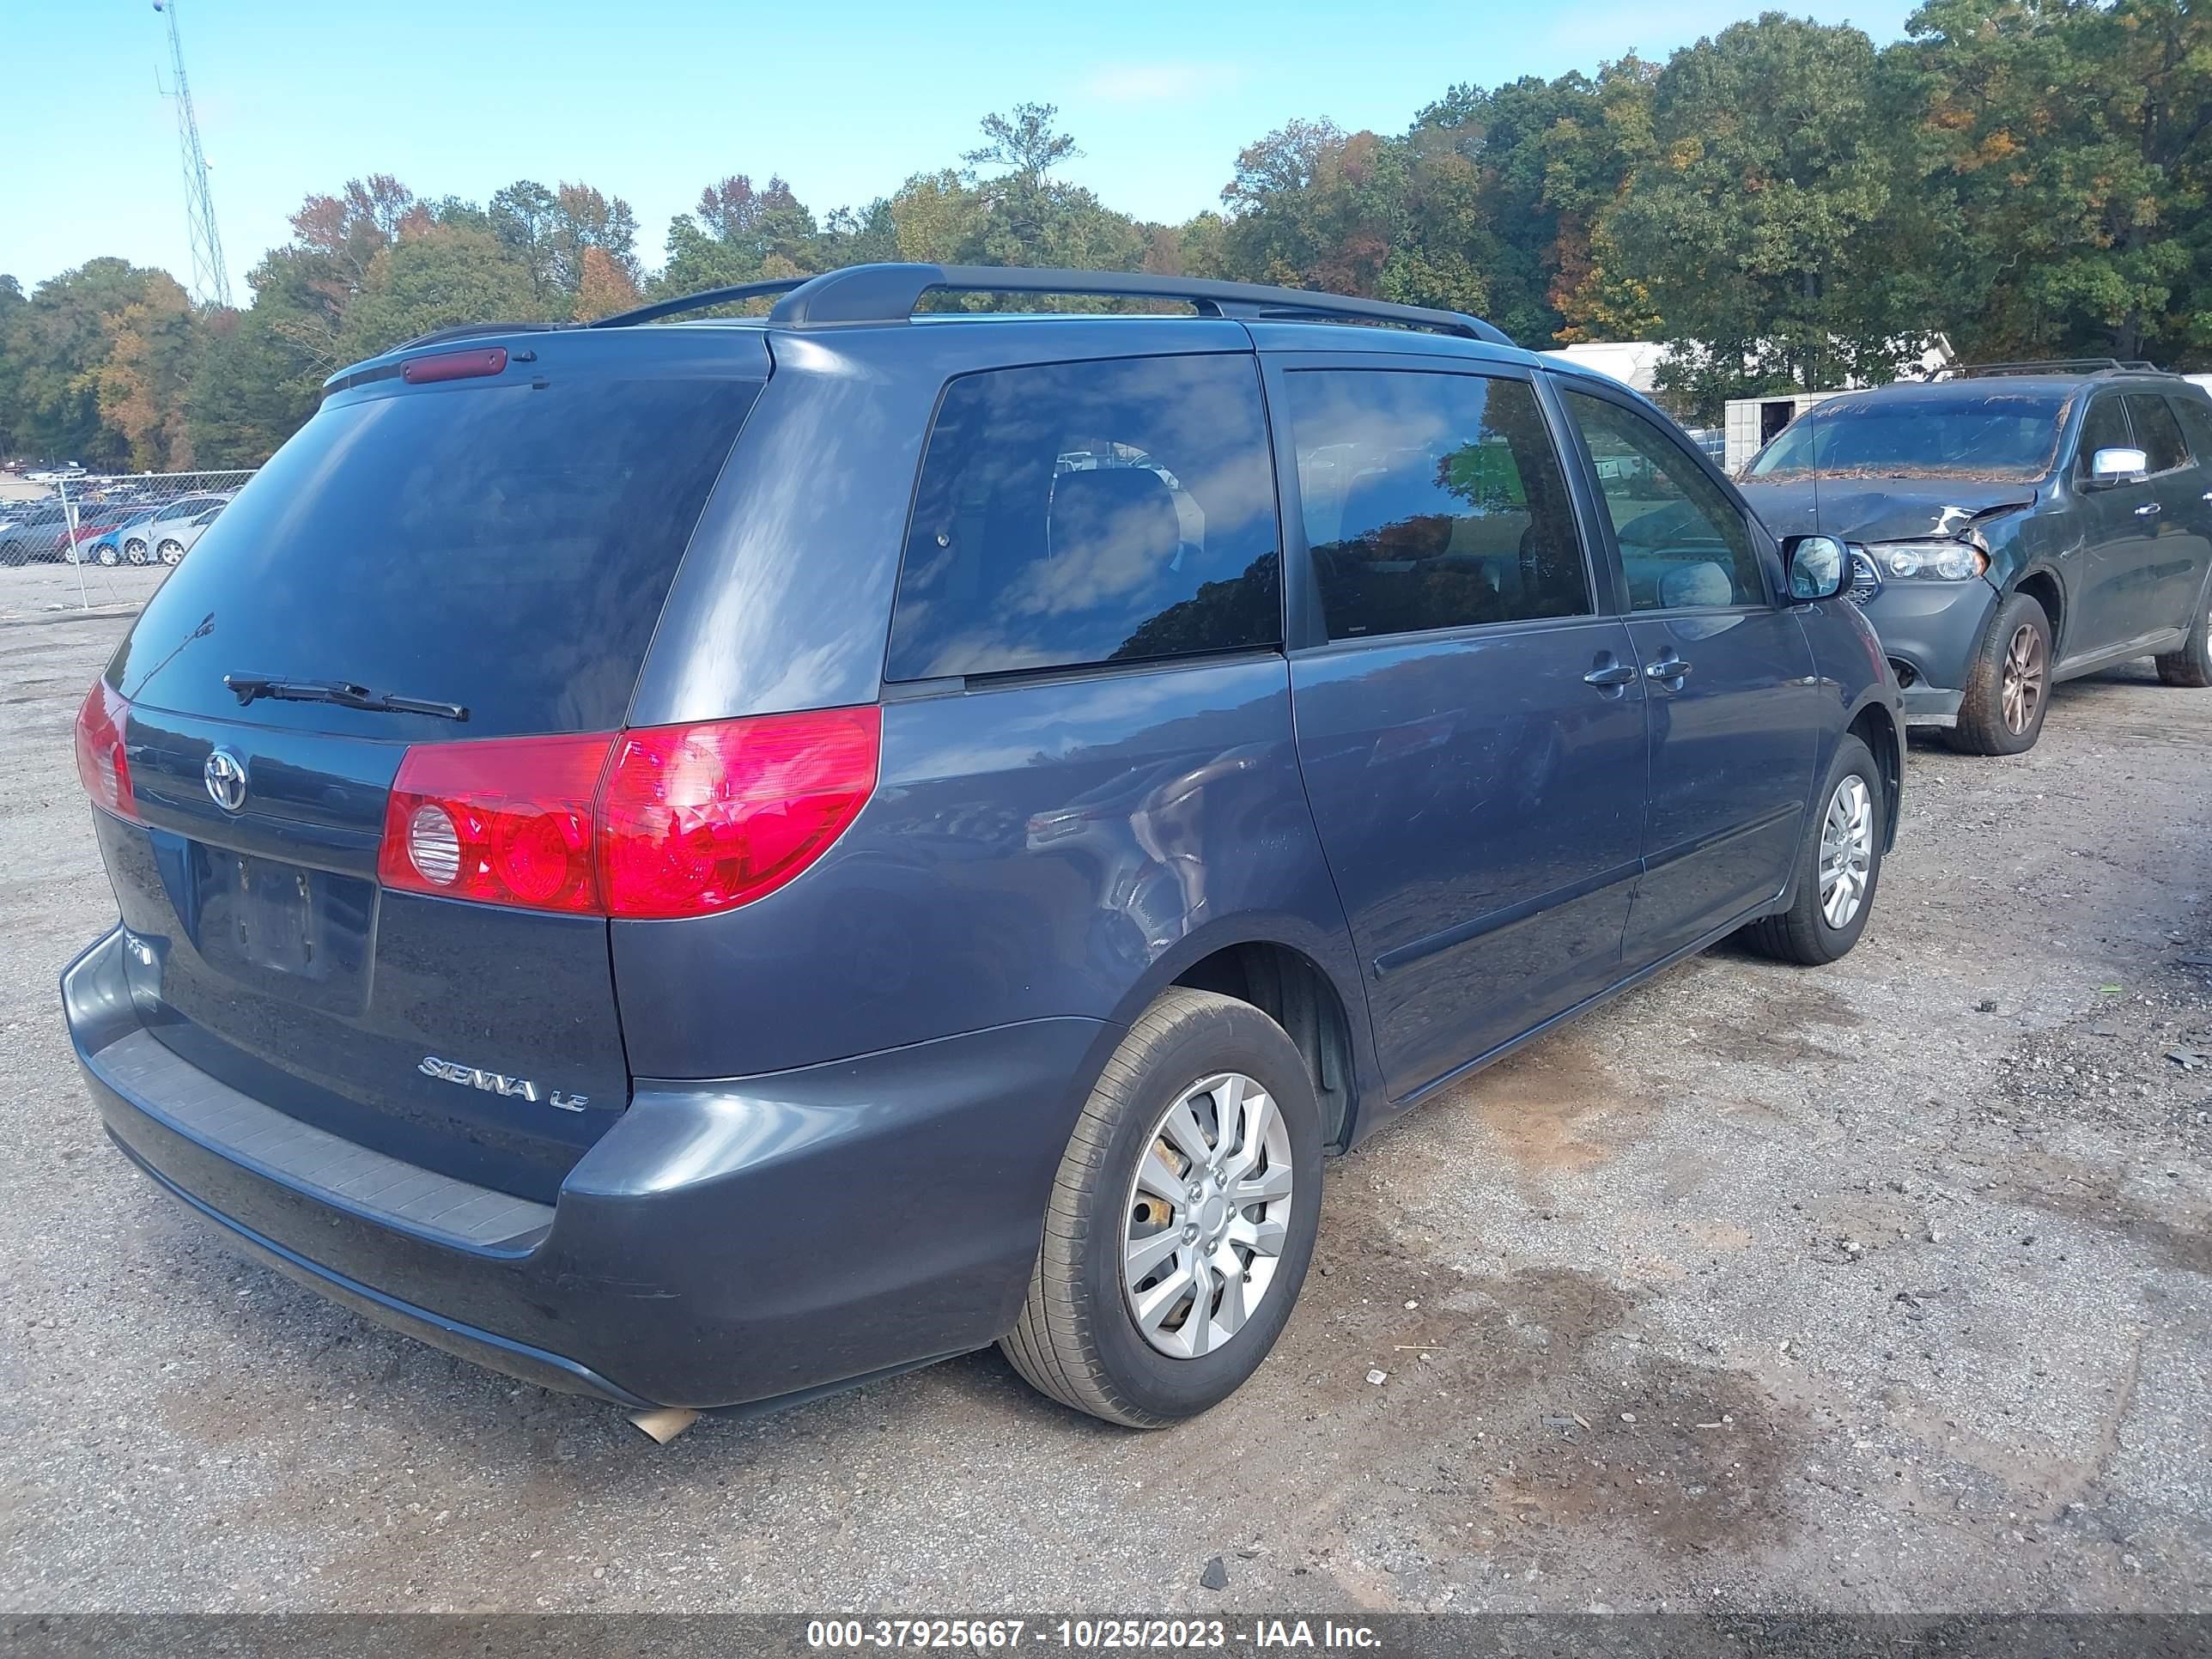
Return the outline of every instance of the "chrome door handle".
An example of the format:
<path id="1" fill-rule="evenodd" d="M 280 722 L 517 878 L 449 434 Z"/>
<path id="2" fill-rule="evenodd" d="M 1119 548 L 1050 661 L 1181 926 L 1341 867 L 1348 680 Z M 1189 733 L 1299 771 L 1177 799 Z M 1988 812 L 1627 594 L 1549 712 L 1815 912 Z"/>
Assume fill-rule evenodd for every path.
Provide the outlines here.
<path id="1" fill-rule="evenodd" d="M 1692 665 L 1689 661 L 1670 653 L 1668 656 L 1647 665 L 1644 670 L 1645 677 L 1655 681 L 1679 683 L 1691 672 Z"/>
<path id="2" fill-rule="evenodd" d="M 1613 662 L 1595 668 L 1583 677 L 1585 684 L 1601 689 L 1616 689 L 1633 683 L 1637 678 L 1637 670 L 1630 665 Z"/>
<path id="3" fill-rule="evenodd" d="M 2155 501 L 2138 506 L 2134 511 L 2136 517 L 2146 517 L 2154 515 L 2161 512 L 2161 504 Z M 2206 498 L 2212 499 L 2212 495 Z"/>
<path id="4" fill-rule="evenodd" d="M 2203 494 L 2200 499 L 2207 502 L 2212 502 L 2212 490 L 2208 490 Z"/>

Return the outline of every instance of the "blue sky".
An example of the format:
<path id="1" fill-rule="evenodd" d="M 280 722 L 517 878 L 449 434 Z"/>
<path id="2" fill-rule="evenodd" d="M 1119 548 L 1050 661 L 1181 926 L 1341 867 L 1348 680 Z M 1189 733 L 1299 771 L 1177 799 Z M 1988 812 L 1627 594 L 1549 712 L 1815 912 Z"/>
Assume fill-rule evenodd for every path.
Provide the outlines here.
<path id="1" fill-rule="evenodd" d="M 489 0 L 177 0 L 222 233 L 235 291 L 304 197 L 373 170 L 394 173 L 420 195 L 482 199 L 514 179 L 583 180 L 629 199 L 641 221 L 640 253 L 657 264 L 668 220 L 726 173 L 782 173 L 817 214 L 891 191 L 911 171 L 956 162 L 984 113 L 1026 100 L 1054 103 L 1086 154 L 1064 171 L 1119 209 L 1170 222 L 1215 204 L 1240 147 L 1295 115 L 1393 132 L 1453 83 L 1555 75 L 1636 51 L 1656 58 L 1759 9 L 1743 0 L 1598 0 L 1564 9 L 1490 0 L 1399 0 L 1395 4 L 1151 4 L 1134 0 L 975 0 L 948 8 L 848 0 L 836 5 Z M 100 253 L 190 273 L 173 106 L 155 88 L 167 76 L 165 25 L 148 0 L 0 0 L 0 58 L 11 67 L 0 106 L 0 270 L 33 284 Z M 1810 14 L 1894 39 L 1910 9 L 1894 0 L 1821 1 Z"/>

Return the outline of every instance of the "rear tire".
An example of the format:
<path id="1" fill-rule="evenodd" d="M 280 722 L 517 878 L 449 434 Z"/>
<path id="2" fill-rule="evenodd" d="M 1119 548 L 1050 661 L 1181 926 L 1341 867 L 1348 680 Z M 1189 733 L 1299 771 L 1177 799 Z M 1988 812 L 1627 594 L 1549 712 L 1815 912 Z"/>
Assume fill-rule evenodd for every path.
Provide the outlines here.
<path id="1" fill-rule="evenodd" d="M 1774 959 L 1809 966 L 1832 963 L 1853 949 L 1867 924 L 1876 895 L 1886 832 L 1886 803 L 1879 769 L 1871 751 L 1857 736 L 1846 735 L 1838 747 L 1798 854 L 1795 896 L 1790 908 L 1752 923 L 1741 935 L 1752 948 Z M 1846 908 L 1837 895 L 1856 884 L 1855 901 Z"/>
<path id="2" fill-rule="evenodd" d="M 1055 1178 L 1040 1251 L 1019 1322 L 999 1344 L 1013 1367 L 1039 1391 L 1073 1408 L 1128 1427 L 1158 1427 L 1203 1413 L 1233 1393 L 1266 1358 L 1286 1322 L 1310 1263 L 1320 1217 L 1322 1144 L 1320 1109 L 1304 1058 L 1283 1029 L 1249 1003 L 1178 987 L 1164 993 L 1127 1032 L 1085 1104 Z M 1170 1126 L 1218 1134 L 1205 1158 L 1185 1158 Z M 1285 1177 L 1289 1191 L 1278 1201 L 1228 1202 L 1212 1171 L 1226 1172 L 1228 1194 L 1255 1194 Z M 1189 1266 L 1241 1260 L 1242 1276 L 1197 1279 Z M 1237 1254 L 1261 1232 L 1276 1250 Z M 1157 1263 L 1132 1263 L 1147 1243 L 1158 1245 Z M 1134 1304 L 1158 1312 L 1147 1334 Z M 1273 1102 L 1272 1128 L 1251 1085 Z M 1210 1079 L 1220 1085 L 1210 1095 L 1195 1092 Z M 1195 1288 L 1177 1290 L 1178 1273 Z"/>
<path id="3" fill-rule="evenodd" d="M 2154 660 L 2160 681 L 2166 685 L 2191 689 L 2212 688 L 2212 606 L 2201 611 L 2184 645 L 2174 652 L 2157 656 Z"/>
<path id="4" fill-rule="evenodd" d="M 173 567 L 180 563 L 185 550 L 181 543 L 173 539 L 168 539 L 161 543 L 157 550 L 158 562 L 166 566 Z"/>
<path id="5" fill-rule="evenodd" d="M 1961 752 L 1987 756 L 2015 755 L 2032 748 L 2039 737 L 2053 681 L 2052 635 L 2048 617 L 2037 599 L 2016 592 L 2004 599 L 1991 618 L 1970 667 L 1956 725 L 1948 736 L 1949 745 Z"/>

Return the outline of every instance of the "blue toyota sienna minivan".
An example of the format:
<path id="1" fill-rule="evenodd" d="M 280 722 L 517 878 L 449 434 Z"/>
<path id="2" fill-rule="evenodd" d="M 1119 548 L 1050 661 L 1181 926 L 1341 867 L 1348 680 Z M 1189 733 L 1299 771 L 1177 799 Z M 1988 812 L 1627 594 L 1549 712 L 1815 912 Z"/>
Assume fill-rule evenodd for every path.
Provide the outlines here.
<path id="1" fill-rule="evenodd" d="M 1560 1019 L 1735 932 L 1786 961 L 1831 961 L 1865 928 L 1899 802 L 1899 692 L 1827 537 L 1777 546 L 1714 467 L 1635 393 L 1519 350 L 1474 319 L 1320 295 L 1161 277 L 898 265 L 714 293 L 580 327 L 451 330 L 351 368 L 156 594 L 82 705 L 76 756 L 120 921 L 65 971 L 61 993 L 82 1071 L 116 1142 L 155 1180 L 252 1252 L 360 1311 L 514 1376 L 636 1407 L 727 1407 L 799 1397 L 994 1343 L 1043 1392 L 1113 1422 L 1157 1426 L 1218 1403 L 1262 1361 L 1288 1318 L 1315 1248 L 1325 1158 Z M 928 308 L 949 290 L 1134 298 L 1182 314 L 989 314 Z M 766 318 L 662 324 L 667 315 L 774 294 Z"/>

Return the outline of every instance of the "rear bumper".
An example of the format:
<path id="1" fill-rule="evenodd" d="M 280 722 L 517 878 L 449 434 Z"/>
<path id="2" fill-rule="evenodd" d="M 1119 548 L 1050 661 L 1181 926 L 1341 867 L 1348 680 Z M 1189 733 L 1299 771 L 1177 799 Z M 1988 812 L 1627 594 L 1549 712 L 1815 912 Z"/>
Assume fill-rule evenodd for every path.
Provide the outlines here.
<path id="1" fill-rule="evenodd" d="M 1861 605 L 1881 640 L 1885 655 L 1908 672 L 1901 672 L 1903 716 L 1907 726 L 1955 726 L 1967 674 L 2000 595 L 1984 579 L 1965 581 L 1891 580 Z"/>
<path id="2" fill-rule="evenodd" d="M 62 999 L 81 1067 L 110 1133 L 138 1165 L 256 1255 L 363 1314 L 490 1368 L 550 1388 L 637 1405 L 726 1407 L 800 1395 L 987 1345 L 1014 1323 L 1037 1249 L 1052 1176 L 1070 1134 L 1103 1024 L 1073 1018 L 1035 1021 L 759 1078 L 682 1084 L 639 1080 L 630 1108 L 570 1172 L 552 1206 L 520 1204 L 448 1182 L 426 1207 L 420 1183 L 359 1165 L 357 1152 L 271 1137 L 270 1102 L 207 1108 L 221 1085 L 153 1042 L 126 989 L 120 929 L 99 941 L 64 973 Z"/>

